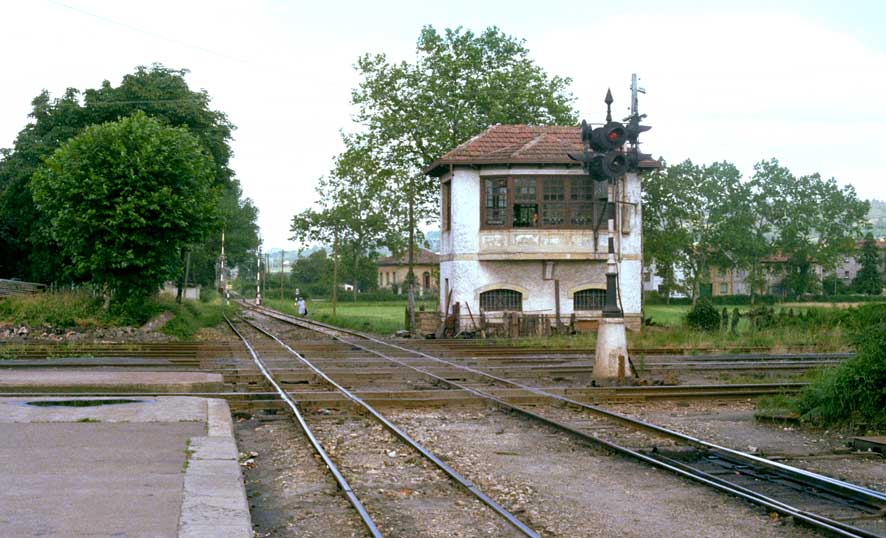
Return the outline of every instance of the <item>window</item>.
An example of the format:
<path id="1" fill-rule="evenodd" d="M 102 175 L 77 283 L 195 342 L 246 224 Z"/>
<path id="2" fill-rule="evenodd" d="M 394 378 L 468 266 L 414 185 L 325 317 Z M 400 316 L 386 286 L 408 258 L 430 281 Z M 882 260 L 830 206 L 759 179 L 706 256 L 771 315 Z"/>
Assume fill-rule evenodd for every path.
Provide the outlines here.
<path id="1" fill-rule="evenodd" d="M 514 188 L 513 227 L 534 227 L 538 225 L 538 204 L 536 188 L 537 181 L 536 178 L 516 178 L 513 180 Z"/>
<path id="2" fill-rule="evenodd" d="M 724 283 L 720 283 L 719 287 L 719 291 L 721 295 L 725 295 L 728 294 L 728 283 L 722 282 Z"/>
<path id="3" fill-rule="evenodd" d="M 484 224 L 492 226 L 503 226 L 506 222 L 507 196 L 507 179 L 485 179 L 485 186 L 484 215 Z"/>
<path id="4" fill-rule="evenodd" d="M 597 310 L 602 310 L 606 300 L 606 291 L 601 289 L 585 289 L 574 293 L 574 310 L 578 311 Z"/>
<path id="5" fill-rule="evenodd" d="M 543 185 L 542 224 L 546 226 L 557 226 L 562 225 L 565 221 L 565 211 L 566 207 L 565 196 L 565 185 L 564 178 L 558 177 L 548 177 L 543 179 Z"/>
<path id="6" fill-rule="evenodd" d="M 577 226 L 595 226 L 602 221 L 601 215 L 605 210 L 608 197 L 607 182 L 596 181 L 589 177 L 574 177 L 572 181 L 570 195 L 571 224 Z"/>
<path id="7" fill-rule="evenodd" d="M 424 272 L 423 275 L 423 288 L 428 289 L 430 288 L 430 273 L 428 272 Z"/>
<path id="8" fill-rule="evenodd" d="M 449 231 L 451 228 L 451 181 L 442 184 L 442 227 L 444 231 Z"/>
<path id="9" fill-rule="evenodd" d="M 480 294 L 480 311 L 522 311 L 522 293 L 514 290 L 504 289 L 497 289 L 484 292 Z"/>
<path id="10" fill-rule="evenodd" d="M 649 271 L 644 271 L 643 274 L 643 278 L 644 282 L 651 282 L 651 272 Z"/>
<path id="11" fill-rule="evenodd" d="M 725 278 L 726 276 L 726 269 L 723 267 L 718 267 L 717 272 L 718 277 L 721 278 Z"/>
<path id="12" fill-rule="evenodd" d="M 553 228 L 587 228 L 605 226 L 607 206 L 608 183 L 594 180 L 584 176 L 553 176 L 496 178 L 483 178 L 481 200 L 482 226 L 487 227 L 501 227 L 524 228 L 530 227 Z M 443 225 L 447 227 L 447 218 L 444 214 Z M 448 211 L 445 201 L 443 209 Z M 444 189 L 444 199 L 448 195 Z"/>

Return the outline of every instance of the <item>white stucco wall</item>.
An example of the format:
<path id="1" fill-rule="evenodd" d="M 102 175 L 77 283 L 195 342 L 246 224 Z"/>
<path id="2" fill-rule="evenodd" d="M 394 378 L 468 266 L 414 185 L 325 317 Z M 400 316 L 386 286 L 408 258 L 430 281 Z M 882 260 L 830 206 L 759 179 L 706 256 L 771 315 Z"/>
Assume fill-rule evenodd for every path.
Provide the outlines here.
<path id="1" fill-rule="evenodd" d="M 481 176 L 493 173 L 501 176 L 502 170 L 492 171 L 458 167 L 441 179 L 451 181 L 451 230 L 442 232 L 440 279 L 441 311 L 445 309 L 447 289 L 452 291 L 452 302 L 468 303 L 475 317 L 479 312 L 479 294 L 483 291 L 500 287 L 513 289 L 523 292 L 523 310 L 527 312 L 555 314 L 554 279 L 560 279 L 560 313 L 567 318 L 573 311 L 572 293 L 581 289 L 592 288 L 605 289 L 605 267 L 607 236 L 605 225 L 598 235 L 595 250 L 592 231 L 584 230 L 480 230 L 480 200 Z M 635 174 L 629 174 L 623 181 L 618 198 L 619 227 L 626 230 L 616 238 L 616 251 L 618 255 L 621 300 L 626 315 L 639 316 L 641 309 L 641 233 L 640 180 Z M 581 174 L 573 168 L 548 167 L 541 169 L 511 169 L 509 175 Z M 554 262 L 553 279 L 544 279 L 545 262 Z M 582 316 L 600 316 L 593 312 L 580 312 Z M 467 311 L 463 308 L 461 314 L 467 317 Z"/>

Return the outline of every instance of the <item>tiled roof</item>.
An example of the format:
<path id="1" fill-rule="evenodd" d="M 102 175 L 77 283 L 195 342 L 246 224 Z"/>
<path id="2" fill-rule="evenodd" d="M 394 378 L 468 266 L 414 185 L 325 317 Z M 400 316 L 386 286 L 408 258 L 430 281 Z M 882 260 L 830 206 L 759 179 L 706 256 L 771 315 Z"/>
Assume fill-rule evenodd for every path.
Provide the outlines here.
<path id="1" fill-rule="evenodd" d="M 439 255 L 426 249 L 418 248 L 414 260 L 414 265 L 439 265 Z M 391 256 L 379 258 L 377 262 L 379 266 L 393 266 L 408 265 L 408 258 L 406 252 L 402 256 L 398 257 Z"/>
<path id="2" fill-rule="evenodd" d="M 581 153 L 583 149 L 580 134 L 580 127 L 572 126 L 494 125 L 448 152 L 426 168 L 425 172 L 431 175 L 441 175 L 449 165 L 466 164 L 579 164 L 568 157 L 567 152 Z"/>

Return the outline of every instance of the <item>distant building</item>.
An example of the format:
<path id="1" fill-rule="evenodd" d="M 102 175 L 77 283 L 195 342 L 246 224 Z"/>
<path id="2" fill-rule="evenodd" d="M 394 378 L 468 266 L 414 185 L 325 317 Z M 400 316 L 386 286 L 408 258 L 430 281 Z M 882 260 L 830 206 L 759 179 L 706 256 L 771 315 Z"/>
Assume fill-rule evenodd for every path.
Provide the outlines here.
<path id="1" fill-rule="evenodd" d="M 440 262 L 437 254 L 426 249 L 418 248 L 414 258 L 413 272 L 416 278 L 417 292 L 421 295 L 428 293 L 434 293 L 438 289 L 439 267 Z M 397 293 L 402 293 L 406 291 L 405 285 L 408 272 L 408 257 L 405 255 L 397 257 L 389 256 L 378 259 L 378 285 L 380 289 L 392 289 Z"/>
<path id="2" fill-rule="evenodd" d="M 580 325 L 593 326 L 601 317 L 605 300 L 608 233 L 606 212 L 608 184 L 586 175 L 580 164 L 569 159 L 567 152 L 583 152 L 579 126 L 495 125 L 450 151 L 427 167 L 426 173 L 440 179 L 442 228 L 440 264 L 441 311 L 445 309 L 451 291 L 451 303 L 459 303 L 462 327 L 470 325 L 469 315 L 483 313 L 491 320 L 510 311 L 554 317 L 557 311 L 565 324 L 573 313 Z M 619 297 L 628 328 L 639 328 L 641 321 L 641 241 L 640 180 L 631 172 L 616 181 L 616 231 L 614 239 L 618 266 Z"/>
<path id="3" fill-rule="evenodd" d="M 865 241 L 858 241 L 856 246 L 857 248 L 857 254 L 853 256 L 844 257 L 841 264 L 836 268 L 835 275 L 844 285 L 850 285 L 856 277 L 861 268 L 861 263 L 858 261 Z M 886 278 L 886 239 L 876 239 L 875 243 L 877 250 L 877 267 L 881 278 Z"/>

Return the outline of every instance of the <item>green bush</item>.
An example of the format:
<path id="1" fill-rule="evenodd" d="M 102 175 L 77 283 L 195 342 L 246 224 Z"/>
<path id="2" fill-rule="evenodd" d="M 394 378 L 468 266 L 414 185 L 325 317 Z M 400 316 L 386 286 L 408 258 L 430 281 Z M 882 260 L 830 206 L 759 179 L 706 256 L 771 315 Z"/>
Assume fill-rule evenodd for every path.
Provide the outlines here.
<path id="1" fill-rule="evenodd" d="M 706 299 L 701 299 L 696 304 L 686 315 L 686 321 L 689 326 L 693 328 L 708 331 L 717 331 L 720 327 L 721 321 L 721 317 L 716 308 Z"/>
<path id="2" fill-rule="evenodd" d="M 822 371 L 813 383 L 802 392 L 798 399 L 798 408 L 803 418 L 817 425 L 843 424 L 856 425 L 864 424 L 870 430 L 886 430 L 886 322 L 881 320 L 858 331 L 856 337 L 857 355 L 838 366 Z M 886 312 L 885 308 L 863 314 L 856 313 L 857 319 L 872 319 Z"/>

